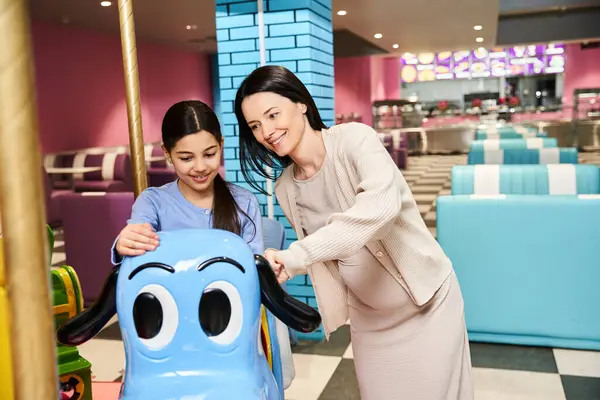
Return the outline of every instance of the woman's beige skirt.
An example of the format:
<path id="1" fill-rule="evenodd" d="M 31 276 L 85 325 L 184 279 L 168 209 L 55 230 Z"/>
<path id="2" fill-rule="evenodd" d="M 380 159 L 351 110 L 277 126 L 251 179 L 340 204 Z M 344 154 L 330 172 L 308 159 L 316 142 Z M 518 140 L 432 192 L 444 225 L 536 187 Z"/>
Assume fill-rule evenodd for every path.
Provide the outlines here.
<path id="1" fill-rule="evenodd" d="M 350 291 L 350 316 L 353 356 L 362 400 L 473 400 L 473 390 L 469 344 L 465 325 L 463 301 L 459 285 L 453 271 L 433 298 L 426 304 L 420 307 L 416 306 L 407 293 L 369 251 L 365 249 L 348 260 L 339 261 L 340 271 Z"/>

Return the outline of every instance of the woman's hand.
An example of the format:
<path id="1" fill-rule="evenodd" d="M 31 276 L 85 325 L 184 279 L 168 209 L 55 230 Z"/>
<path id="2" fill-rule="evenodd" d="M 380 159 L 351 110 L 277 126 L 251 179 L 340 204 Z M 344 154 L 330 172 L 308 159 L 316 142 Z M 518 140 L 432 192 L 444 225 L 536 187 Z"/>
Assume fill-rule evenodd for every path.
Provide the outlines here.
<path id="1" fill-rule="evenodd" d="M 286 272 L 283 265 L 277 261 L 277 251 L 273 249 L 267 249 L 264 253 L 264 257 L 268 260 L 277 278 L 279 283 L 281 284 L 289 280 L 289 276 Z"/>
<path id="2" fill-rule="evenodd" d="M 150 224 L 146 223 L 142 224 L 129 224 L 124 228 L 119 235 L 119 238 L 116 244 L 116 251 L 122 256 L 136 256 L 144 254 L 147 251 L 151 251 L 155 250 L 159 243 L 159 237 Z"/>

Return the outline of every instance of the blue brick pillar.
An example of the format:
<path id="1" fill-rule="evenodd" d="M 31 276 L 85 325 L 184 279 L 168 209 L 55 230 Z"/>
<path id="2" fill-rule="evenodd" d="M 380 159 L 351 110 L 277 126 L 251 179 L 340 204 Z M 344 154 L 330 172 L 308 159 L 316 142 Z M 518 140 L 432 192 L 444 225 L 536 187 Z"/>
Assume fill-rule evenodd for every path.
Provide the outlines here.
<path id="1" fill-rule="evenodd" d="M 325 124 L 329 126 L 334 123 L 334 72 L 333 41 L 331 17 L 331 0 L 263 0 L 263 13 L 266 58 L 267 64 L 284 66 L 296 74 L 304 83 L 314 98 Z M 260 65 L 260 54 L 259 31 L 256 1 L 234 0 L 216 0 L 216 17 L 218 52 L 218 68 L 221 121 L 225 138 L 225 164 L 227 180 L 252 190 L 244 180 L 240 169 L 237 121 L 233 112 L 233 103 L 237 89 L 244 78 Z M 312 285 L 307 276 L 299 276 L 288 283 L 288 293 L 316 308 L 316 303 Z M 286 246 L 296 239 L 296 235 L 275 201 L 275 217 L 286 227 Z M 297 335 L 302 339 L 321 340 L 324 336 L 322 329 L 314 333 L 307 335 Z M 262 208 L 263 215 L 267 216 L 267 197 L 255 192 Z"/>

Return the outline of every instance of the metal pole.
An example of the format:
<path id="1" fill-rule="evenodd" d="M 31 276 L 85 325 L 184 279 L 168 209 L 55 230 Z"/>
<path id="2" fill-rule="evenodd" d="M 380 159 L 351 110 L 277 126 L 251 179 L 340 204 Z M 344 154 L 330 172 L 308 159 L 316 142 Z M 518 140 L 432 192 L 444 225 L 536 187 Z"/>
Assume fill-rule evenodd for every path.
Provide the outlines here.
<path id="1" fill-rule="evenodd" d="M 264 22 L 263 0 L 257 0 L 257 8 L 259 43 L 260 65 L 262 66 L 266 64 L 266 50 L 265 45 Z M 273 180 L 267 177 L 266 182 L 266 190 L 268 194 L 267 199 L 267 213 L 270 220 L 274 218 Z M 267 165 L 266 172 L 270 174 L 272 170 Z"/>
<path id="2" fill-rule="evenodd" d="M 147 186 L 147 178 L 145 161 L 140 96 L 138 68 L 134 18 L 132 0 L 119 0 L 118 2 L 124 73 L 125 77 L 127 110 L 129 131 L 129 141 L 134 183 L 134 197 L 137 197 Z"/>
<path id="3" fill-rule="evenodd" d="M 42 183 L 42 168 L 35 97 L 34 68 L 27 2 L 23 0 L 0 0 L 0 37 L 4 37 L 0 60 L 0 208 L 2 218 L 6 280 L 13 380 L 15 400 L 57 399 L 58 395 L 58 380 L 54 324 L 50 291 L 50 281 L 45 210 Z"/>

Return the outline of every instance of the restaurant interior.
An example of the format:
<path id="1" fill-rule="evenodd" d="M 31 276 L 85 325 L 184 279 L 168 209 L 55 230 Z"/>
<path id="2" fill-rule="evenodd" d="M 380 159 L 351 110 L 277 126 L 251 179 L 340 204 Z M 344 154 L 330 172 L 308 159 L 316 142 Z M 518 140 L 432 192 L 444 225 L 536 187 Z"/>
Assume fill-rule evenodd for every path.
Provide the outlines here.
<path id="1" fill-rule="evenodd" d="M 3 2 L 25 5 L 31 51 L 36 130 L 42 173 L 40 198 L 51 244 L 47 268 L 54 320 L 56 326 L 97 302 L 112 268 L 110 248 L 132 212 L 141 165 L 147 187 L 158 187 L 177 179 L 161 148 L 161 121 L 168 107 L 182 100 L 201 100 L 214 108 L 225 136 L 221 174 L 226 180 L 250 189 L 242 176 L 233 100 L 241 80 L 261 64 L 283 65 L 295 72 L 313 95 L 327 126 L 358 121 L 373 127 L 411 189 L 423 220 L 452 262 L 463 292 L 476 400 L 600 400 L 600 252 L 600 2 L 581 0 L 453 0 L 251 0 L 164 1 L 156 0 L 31 0 Z M 350 321 L 326 339 L 322 327 L 308 334 L 289 329 L 295 377 L 280 400 L 360 400 L 355 374 Z M 58 346 L 61 399 L 118 400 L 127 365 L 123 329 L 116 315 L 90 340 L 72 349 Z M 18 374 L 10 375 L 19 356 L 10 311 L 15 314 L 16 273 L 7 256 L 5 272 L 0 273 L 0 381 L 0 399 L 18 392 Z M 294 230 L 272 198 L 253 190 L 261 207 L 266 247 L 284 249 L 297 239 Z M 318 308 L 310 280 L 301 275 L 286 283 L 285 290 L 296 299 Z M 129 80 L 126 50 L 128 33 L 135 38 L 135 80 Z M 139 125 L 132 124 L 131 82 L 139 81 Z M 2 203 L 4 243 L 10 246 L 10 208 Z M 8 63 L 0 54 L 0 92 L 8 92 Z M 124 34 L 123 4 L 132 8 L 130 32 Z M 10 189 L 6 172 L 3 176 L 2 199 Z M 7 125 L 0 115 L 0 135 L 8 136 Z M 3 14 L 0 0 L 0 33 L 5 33 Z M 134 129 L 143 134 L 139 143 L 132 140 Z M 19 156 L 22 149 L 12 147 L 8 150 Z M 0 105 L 11 99 L 4 93 Z M 144 154 L 133 156 L 135 146 Z"/>

